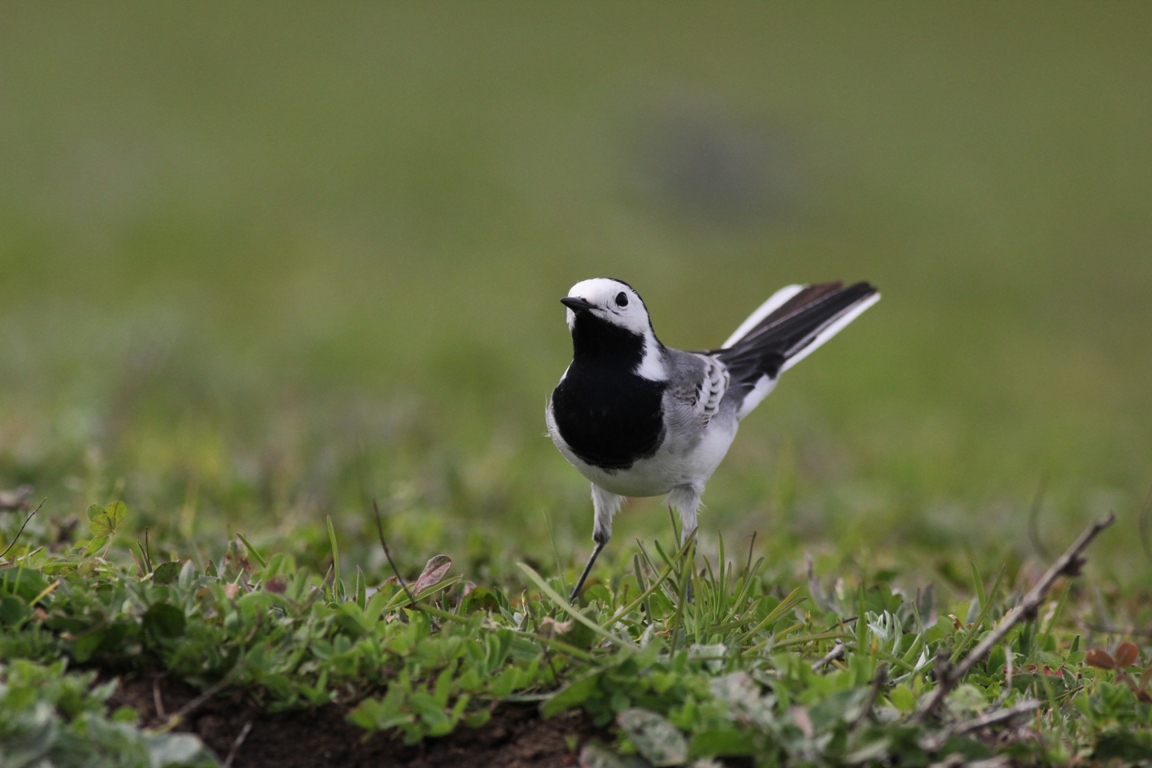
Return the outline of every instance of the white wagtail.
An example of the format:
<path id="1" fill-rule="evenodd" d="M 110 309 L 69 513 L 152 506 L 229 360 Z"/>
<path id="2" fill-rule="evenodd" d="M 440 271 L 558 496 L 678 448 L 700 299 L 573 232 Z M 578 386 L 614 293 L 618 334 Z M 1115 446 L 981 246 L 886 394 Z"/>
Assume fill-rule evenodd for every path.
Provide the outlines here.
<path id="1" fill-rule="evenodd" d="M 630 285 L 616 279 L 596 278 L 577 283 L 562 300 L 573 341 L 573 360 L 553 392 L 545 414 L 550 436 L 564 457 L 592 483 L 595 546 L 570 598 L 575 601 L 599 553 L 611 537 L 612 519 L 627 496 L 641 497 L 668 494 L 668 504 L 679 513 L 682 523 L 682 543 L 695 533 L 700 495 L 735 437 L 739 422 L 773 390 L 779 375 L 819 347 L 880 298 L 876 289 L 864 281 L 844 288 L 841 282 L 788 286 L 778 291 L 745 320 L 718 350 L 689 352 L 667 347 L 656 338 L 643 300 Z"/>

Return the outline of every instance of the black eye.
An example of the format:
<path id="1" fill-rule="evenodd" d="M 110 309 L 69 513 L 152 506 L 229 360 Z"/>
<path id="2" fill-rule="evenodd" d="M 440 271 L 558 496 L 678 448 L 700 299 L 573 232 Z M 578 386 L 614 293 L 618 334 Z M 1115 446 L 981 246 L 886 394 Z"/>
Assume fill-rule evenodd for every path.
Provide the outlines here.
<path id="1" fill-rule="evenodd" d="M 628 306 L 628 298 L 625 292 L 620 292 L 615 298 L 616 305 L 622 308 Z"/>

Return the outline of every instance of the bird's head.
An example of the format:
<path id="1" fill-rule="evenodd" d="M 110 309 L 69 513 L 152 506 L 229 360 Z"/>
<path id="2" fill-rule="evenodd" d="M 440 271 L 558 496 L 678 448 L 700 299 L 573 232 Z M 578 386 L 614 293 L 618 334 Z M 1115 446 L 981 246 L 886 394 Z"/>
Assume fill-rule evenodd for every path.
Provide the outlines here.
<path id="1" fill-rule="evenodd" d="M 662 354 L 663 347 L 654 334 L 644 302 L 633 288 L 623 281 L 606 278 L 594 278 L 577 283 L 561 301 L 567 308 L 567 322 L 572 334 L 575 359 L 615 360 L 632 366 L 636 375 L 654 381 L 663 381 L 668 377 Z"/>
<path id="2" fill-rule="evenodd" d="M 567 308 L 567 322 L 570 329 L 574 329 L 579 314 L 586 313 L 598 319 L 637 335 L 646 337 L 652 333 L 650 320 L 643 301 L 633 288 L 623 281 L 607 278 L 594 278 L 577 283 L 561 301 Z"/>

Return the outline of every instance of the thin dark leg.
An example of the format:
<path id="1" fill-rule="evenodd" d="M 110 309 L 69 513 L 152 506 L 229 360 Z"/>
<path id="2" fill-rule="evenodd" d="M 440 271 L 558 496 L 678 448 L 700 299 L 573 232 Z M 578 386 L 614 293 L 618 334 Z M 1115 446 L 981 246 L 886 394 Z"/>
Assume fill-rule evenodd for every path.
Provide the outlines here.
<path id="1" fill-rule="evenodd" d="M 685 551 L 685 557 L 687 561 L 685 566 L 689 572 L 689 580 L 687 584 L 686 595 L 686 600 L 690 605 L 693 601 L 694 562 L 695 546 L 695 541 L 692 546 Z M 699 527 L 693 529 L 682 538 L 685 543 L 690 539 L 695 539 Z"/>
<path id="2" fill-rule="evenodd" d="M 579 579 L 570 596 L 570 602 L 575 603 L 578 598 L 582 588 L 598 556 L 605 545 L 607 541 L 601 542 L 598 541 Z"/>

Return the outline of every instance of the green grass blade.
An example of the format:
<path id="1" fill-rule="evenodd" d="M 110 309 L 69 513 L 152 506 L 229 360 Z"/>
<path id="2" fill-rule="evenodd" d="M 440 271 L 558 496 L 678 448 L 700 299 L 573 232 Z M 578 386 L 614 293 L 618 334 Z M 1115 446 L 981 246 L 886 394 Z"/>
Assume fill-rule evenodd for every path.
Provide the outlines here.
<path id="1" fill-rule="evenodd" d="M 638 647 L 628 639 L 622 638 L 606 630 L 574 607 L 558 593 L 548 585 L 544 579 L 531 567 L 523 563 L 516 564 L 534 584 L 560 608 L 574 619 L 590 629 L 597 635 L 622 648 L 639 651 Z"/>
<path id="2" fill-rule="evenodd" d="M 753 628 L 739 637 L 736 643 L 741 644 L 745 642 L 769 625 L 774 623 L 788 611 L 795 607 L 808 597 L 799 594 L 803 588 L 797 587 L 790 593 L 759 622 Z"/>
<path id="3" fill-rule="evenodd" d="M 246 538 L 243 534 L 237 533 L 238 537 L 245 546 L 247 551 L 253 559 L 254 559 L 259 563 L 261 567 L 266 567 L 268 562 L 261 556 L 257 550 Z"/>

